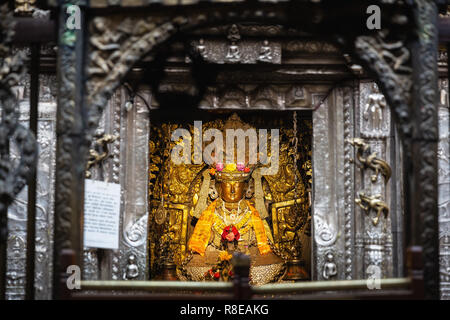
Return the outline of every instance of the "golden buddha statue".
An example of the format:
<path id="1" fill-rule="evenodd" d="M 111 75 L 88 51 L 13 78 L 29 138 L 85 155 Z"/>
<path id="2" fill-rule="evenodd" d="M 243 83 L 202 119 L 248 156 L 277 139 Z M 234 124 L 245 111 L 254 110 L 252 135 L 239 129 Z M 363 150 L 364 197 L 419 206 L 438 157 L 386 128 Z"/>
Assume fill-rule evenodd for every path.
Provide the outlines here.
<path id="1" fill-rule="evenodd" d="M 251 259 L 250 275 L 253 286 L 281 280 L 289 281 L 306 279 L 310 259 L 308 226 L 304 223 L 308 215 L 308 194 L 294 158 L 291 142 L 295 132 L 286 128 L 280 130 L 279 145 L 279 165 L 276 173 L 265 170 L 272 164 L 272 135 L 268 136 L 267 157 L 271 159 L 270 164 L 265 164 L 264 155 L 259 148 L 259 143 L 251 143 L 250 134 L 245 137 L 244 149 L 238 145 L 237 130 L 244 132 L 254 128 L 233 114 L 225 121 L 218 119 L 203 124 L 198 136 L 202 136 L 202 130 L 216 129 L 223 134 L 223 145 L 209 150 L 211 160 L 206 161 L 205 154 L 211 140 L 203 137 L 200 151 L 195 149 L 189 139 L 163 144 L 165 132 L 172 132 L 178 125 L 156 127 L 150 144 L 151 174 L 150 185 L 149 250 L 151 276 L 157 278 L 164 274 L 166 261 L 176 266 L 175 276 L 178 280 L 191 281 L 202 281 L 207 280 L 228 281 L 232 270 L 230 259 L 234 252 L 246 253 Z M 171 155 L 176 144 L 184 146 L 191 144 L 191 163 L 175 164 L 171 161 L 162 161 L 166 155 Z M 305 261 L 304 275 L 300 277 L 296 271 L 293 278 L 292 264 L 297 261 Z M 189 133 L 195 138 L 198 132 L 194 126 L 189 126 Z M 203 163 L 195 163 L 197 153 L 203 154 Z M 310 140 L 302 140 L 307 147 Z M 303 159 L 309 159 L 305 153 Z M 256 154 L 256 159 L 251 158 Z"/>
<path id="2" fill-rule="evenodd" d="M 239 252 L 249 255 L 251 260 L 250 277 L 250 282 L 255 285 L 259 285 L 275 281 L 283 275 L 285 269 L 283 260 L 274 253 L 275 249 L 271 230 L 266 220 L 261 217 L 251 199 L 252 195 L 248 190 L 253 170 L 246 166 L 232 163 L 225 166 L 219 163 L 209 170 L 214 191 L 212 197 L 213 201 L 202 211 L 189 240 L 187 249 L 190 253 L 184 262 L 183 273 L 185 278 L 198 281 L 211 279 L 227 281 L 232 274 L 230 260 L 233 252 Z"/>

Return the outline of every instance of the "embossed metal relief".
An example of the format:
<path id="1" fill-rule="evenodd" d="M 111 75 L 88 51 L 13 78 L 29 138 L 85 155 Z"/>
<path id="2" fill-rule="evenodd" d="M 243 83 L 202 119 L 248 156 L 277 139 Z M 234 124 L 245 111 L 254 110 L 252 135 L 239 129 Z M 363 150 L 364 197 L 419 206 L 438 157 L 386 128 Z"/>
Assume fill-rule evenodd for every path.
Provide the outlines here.
<path id="1" fill-rule="evenodd" d="M 11 43 L 13 32 L 12 28 L 14 25 L 12 19 L 12 13 L 8 11 L 7 4 L 0 8 L 0 31 L 2 34 L 2 43 L 0 43 L 0 100 L 2 113 L 2 117 L 0 127 L 0 150 L 3 164 L 1 172 L 0 187 L 1 198 L 5 200 L 0 205 L 3 208 L 9 204 L 25 185 L 29 174 L 34 168 L 36 161 L 36 143 L 35 138 L 32 133 L 18 122 L 18 115 L 17 100 L 10 87 L 17 85 L 21 78 L 24 71 L 23 66 L 23 52 L 19 51 L 13 54 L 13 49 Z M 20 156 L 17 162 L 11 162 L 8 146 L 10 141 L 17 146 Z"/>
<path id="2" fill-rule="evenodd" d="M 56 115 L 56 106 L 55 99 L 50 93 L 50 84 L 55 81 L 54 77 L 42 75 L 40 79 L 41 87 L 39 101 L 38 128 L 38 143 L 39 149 L 37 169 L 36 230 L 35 293 L 35 299 L 50 299 L 52 287 L 52 270 L 53 222 L 54 176 L 56 131 L 55 127 Z M 9 231 L 8 242 L 7 299 L 24 299 L 25 291 L 26 232 L 27 220 L 27 192 L 25 187 L 15 199 L 8 209 L 8 219 Z M 26 77 L 14 88 L 20 105 L 20 122 L 26 127 L 29 120 L 29 84 Z M 17 148 L 12 148 L 12 157 L 16 160 L 19 156 Z"/>
<path id="3" fill-rule="evenodd" d="M 439 236 L 440 254 L 439 258 L 440 270 L 440 293 L 441 299 L 450 299 L 450 168 L 450 135 L 449 128 L 450 122 L 449 101 L 448 80 L 440 79 L 439 125 L 438 161 L 438 199 L 439 221 Z"/>
<path id="4" fill-rule="evenodd" d="M 123 106 L 126 97 L 123 93 L 121 105 L 122 115 L 120 134 L 121 140 L 121 169 L 120 180 L 127 190 L 123 197 L 122 226 L 122 230 L 120 250 L 121 255 L 120 262 L 121 271 L 123 274 L 125 268 L 129 268 L 129 258 L 131 254 L 135 256 L 135 263 L 138 267 L 138 275 L 133 279 L 147 279 L 148 270 L 147 239 L 147 220 L 149 215 L 148 196 L 148 172 L 149 168 L 148 159 L 148 149 L 150 126 L 149 110 L 142 100 L 136 100 L 135 105 L 134 112 L 128 112 L 125 118 Z M 144 91 L 139 94 L 146 99 L 150 100 L 150 92 Z M 125 163 L 133 163 L 133 166 L 125 166 Z"/>
<path id="5" fill-rule="evenodd" d="M 370 152 L 370 146 L 364 142 L 364 140 L 360 138 L 354 138 L 348 142 L 353 145 L 357 150 L 356 153 L 356 157 L 358 161 L 355 163 L 363 169 L 370 169 L 375 172 L 371 175 L 371 181 L 376 183 L 381 173 L 384 178 L 384 182 L 387 183 L 391 177 L 392 171 L 390 167 L 387 162 L 377 157 L 376 152 Z"/>
<path id="6" fill-rule="evenodd" d="M 54 162 L 56 106 L 54 97 L 52 95 L 52 85 L 55 81 L 54 77 L 41 74 L 40 79 L 41 87 L 39 101 L 38 126 L 38 135 L 37 139 L 38 145 L 37 178 L 36 213 L 35 299 L 50 299 L 52 284 L 52 251 L 53 239 L 52 235 L 53 225 L 53 204 Z M 8 210 L 8 235 L 7 270 L 6 279 L 7 283 L 6 292 L 6 299 L 24 299 L 25 291 L 26 230 L 27 220 L 27 191 L 26 186 L 14 199 Z M 29 125 L 29 77 L 23 77 L 12 89 L 17 100 L 16 110 L 19 124 L 25 128 Z M 11 160 L 16 164 L 21 160 L 21 152 L 14 143 L 10 148 Z M 19 51 L 25 55 L 23 50 Z"/>
<path id="7" fill-rule="evenodd" d="M 353 234 L 351 225 L 353 212 L 352 208 L 353 204 L 352 195 L 349 191 L 352 187 L 352 178 L 351 174 L 349 149 L 346 145 L 344 137 L 348 138 L 352 137 L 353 127 L 350 110 L 353 104 L 352 91 L 340 88 L 333 91 L 327 99 L 323 100 L 325 96 L 317 94 L 313 96 L 313 106 L 324 100 L 321 105 L 313 114 L 313 146 L 312 151 L 313 187 L 312 226 L 314 230 L 313 255 L 314 275 L 313 280 L 324 280 L 332 278 L 339 279 L 353 279 L 352 263 L 353 259 L 352 250 Z M 336 273 L 331 277 L 329 271 L 324 272 L 324 267 L 328 262 L 329 251 L 333 252 L 333 261 L 336 265 Z M 337 237 L 342 227 L 345 232 L 345 237 Z M 337 170 L 337 167 L 345 167 L 345 170 Z M 340 119 L 332 122 L 329 119 Z M 346 186 L 343 188 L 337 186 Z"/>
<path id="8" fill-rule="evenodd" d="M 382 195 L 378 194 L 370 196 L 366 195 L 364 192 L 360 192 L 358 196 L 360 197 L 354 200 L 359 206 L 369 214 L 372 210 L 375 211 L 376 215 L 372 220 L 374 226 L 377 226 L 383 214 L 385 220 L 386 220 L 389 212 L 389 208 L 387 204 L 382 200 Z"/>
<path id="9" fill-rule="evenodd" d="M 314 108 L 311 96 L 311 85 L 307 86 L 296 84 L 289 85 L 265 84 L 239 84 L 237 85 L 220 85 L 216 87 L 209 87 L 199 105 L 200 109 L 215 109 L 219 108 L 234 109 L 268 109 L 291 110 L 306 110 Z"/>
<path id="10" fill-rule="evenodd" d="M 354 246 L 355 240 L 354 227 L 355 223 L 354 218 L 354 205 L 353 201 L 354 197 L 354 187 L 355 183 L 353 178 L 354 176 L 354 169 L 351 165 L 351 147 L 349 142 L 354 134 L 354 113 L 357 108 L 355 101 L 355 97 L 359 91 L 358 88 L 352 88 L 347 86 L 343 90 L 343 103 L 344 127 L 343 131 L 344 147 L 344 195 L 345 199 L 344 216 L 344 237 L 345 241 L 344 248 L 344 253 L 345 279 L 353 279 L 355 276 L 354 264 L 355 266 L 355 253 Z"/>
<path id="11" fill-rule="evenodd" d="M 97 137 L 93 144 L 93 149 L 90 149 L 86 167 L 86 178 L 91 178 L 91 173 L 89 170 L 93 167 L 97 165 L 101 165 L 104 160 L 110 156 L 108 144 L 113 142 L 119 137 L 111 135 L 105 134 Z"/>
<path id="12" fill-rule="evenodd" d="M 358 115 L 356 121 L 359 125 L 356 134 L 365 138 L 354 138 L 348 142 L 354 147 L 355 155 L 355 177 L 355 197 L 356 211 L 355 222 L 357 228 L 355 243 L 358 254 L 357 263 L 359 267 L 358 276 L 363 278 L 375 267 L 379 267 L 383 277 L 401 273 L 400 267 L 394 264 L 393 257 L 396 256 L 400 257 L 403 250 L 400 246 L 402 241 L 399 237 L 395 238 L 393 230 L 403 231 L 403 221 L 402 202 L 397 196 L 402 187 L 401 179 L 402 171 L 393 171 L 387 160 L 396 161 L 396 165 L 400 165 L 401 161 L 389 159 L 399 159 L 401 153 L 391 136 L 390 111 L 388 104 L 385 105 L 378 127 L 367 121 L 366 112 L 376 103 L 386 104 L 384 98 L 373 82 L 360 82 L 359 99 L 360 103 L 355 111 Z"/>
<path id="13" fill-rule="evenodd" d="M 137 17 L 130 17 L 123 20 L 112 17 L 96 17 L 89 21 L 90 38 L 88 49 L 88 60 L 86 65 L 87 83 L 87 104 L 89 112 L 88 121 L 89 131 L 89 136 L 97 124 L 106 101 L 110 98 L 114 91 L 119 85 L 121 80 L 128 72 L 132 66 L 146 55 L 157 45 L 176 33 L 179 28 L 192 27 L 203 24 L 210 20 L 218 24 L 225 24 L 230 17 L 236 18 L 241 15 L 245 15 L 245 19 L 252 19 L 263 20 L 266 16 L 276 17 L 280 19 L 286 19 L 283 8 L 262 8 L 256 12 L 241 12 L 232 8 L 228 9 L 229 15 L 225 16 L 219 9 L 213 14 L 200 11 L 186 16 L 149 17 L 145 19 Z M 236 43 L 240 40 L 239 27 L 229 28 L 228 35 L 230 42 L 227 52 L 228 60 L 233 61 L 240 55 L 240 49 Z M 259 59 L 266 60 L 272 56 L 272 49 L 268 43 L 263 41 L 259 54 Z M 205 47 L 199 49 L 204 52 Z"/>
<path id="14" fill-rule="evenodd" d="M 147 180 L 148 164 L 145 156 L 148 152 L 148 143 L 149 127 L 148 110 L 144 102 L 137 99 L 130 100 L 129 92 L 122 87 L 117 90 L 109 101 L 103 113 L 96 133 L 100 138 L 100 144 L 106 145 L 107 149 L 100 147 L 97 152 L 99 155 L 103 154 L 102 165 L 91 168 L 91 178 L 108 181 L 121 184 L 122 188 L 119 243 L 119 250 L 103 250 L 101 254 L 95 249 L 84 250 L 84 275 L 86 279 L 97 279 L 104 278 L 116 280 L 142 280 L 147 279 L 147 254 L 146 250 L 147 228 Z M 150 99 L 148 93 L 144 91 L 138 91 L 139 96 Z M 131 103 L 131 108 L 126 107 L 127 102 Z"/>
<path id="15" fill-rule="evenodd" d="M 2 249 L 6 247 L 8 239 L 8 224 L 7 209 L 25 186 L 30 174 L 35 168 L 37 156 L 36 138 L 19 120 L 19 104 L 12 88 L 20 82 L 24 72 L 24 55 L 22 51 L 13 49 L 12 42 L 14 23 L 12 17 L 13 13 L 8 10 L 8 4 L 0 6 L 0 109 L 2 113 L 0 128 L 0 153 L 1 157 L 0 182 L 0 196 L 2 200 L 0 204 L 0 240 L 2 244 Z M 11 271 L 6 281 L 6 286 L 10 285 L 20 289 L 23 284 L 23 270 L 21 264 L 25 262 L 21 259 L 20 253 L 16 251 L 16 258 L 13 262 L 17 263 L 18 272 Z M 2 252 L 2 264 L 7 268 L 6 262 L 3 257 L 6 250 Z M 18 234 L 16 238 L 19 244 L 22 240 Z M 12 154 L 11 147 L 17 151 L 16 155 Z"/>
<path id="16" fill-rule="evenodd" d="M 380 93 L 377 84 L 372 82 L 372 88 L 371 92 L 368 96 L 364 96 L 362 100 L 362 108 L 360 108 L 361 115 L 360 119 L 362 119 L 360 129 L 362 137 L 369 138 L 380 138 L 385 137 L 389 134 L 391 125 L 390 118 L 390 113 L 388 109 L 387 103 L 384 95 Z"/>
<path id="17" fill-rule="evenodd" d="M 380 84 L 387 94 L 385 99 L 393 109 L 399 122 L 400 133 L 406 138 L 412 136 L 412 130 L 409 111 L 410 91 L 412 83 L 412 73 L 409 50 L 402 39 L 397 39 L 389 40 L 389 30 L 380 30 L 376 36 L 361 36 L 356 39 L 355 44 L 356 53 L 366 62 L 368 67 L 373 70 L 380 80 Z M 365 133 L 367 129 L 371 127 L 377 129 L 369 135 L 383 135 L 383 128 L 390 128 L 387 124 L 383 124 L 384 127 L 379 126 L 388 119 L 386 115 L 383 120 L 383 110 L 385 103 L 382 96 L 375 90 L 368 98 L 366 104 L 366 110 L 362 110 L 364 122 L 371 126 L 362 127 L 361 133 Z"/>
<path id="18" fill-rule="evenodd" d="M 413 13 L 413 20 L 418 38 L 410 53 L 402 38 L 387 38 L 388 33 L 382 31 L 376 36 L 359 36 L 355 42 L 356 52 L 359 56 L 376 75 L 387 100 L 395 116 L 402 139 L 406 159 L 413 167 L 415 183 L 409 191 L 411 215 L 422 222 L 418 228 L 412 230 L 414 243 L 420 244 L 423 248 L 423 255 L 425 260 L 424 273 L 426 292 L 426 298 L 436 298 L 438 290 L 437 267 L 437 239 L 435 230 L 437 226 L 436 199 L 437 194 L 436 173 L 436 146 L 434 142 L 437 138 L 437 120 L 436 116 L 437 94 L 437 49 L 438 39 L 436 22 L 437 14 L 437 3 L 430 0 L 418 0 L 410 7 Z M 413 81 L 418 90 L 411 91 Z M 410 111 L 409 103 L 413 106 L 414 112 Z M 414 159 L 411 155 L 414 146 Z M 414 65 L 414 73 L 410 70 Z"/>
<path id="19" fill-rule="evenodd" d="M 333 252 L 330 251 L 325 254 L 326 256 L 326 260 L 323 266 L 323 273 L 322 275 L 325 280 L 328 280 L 336 276 L 337 274 L 337 266 L 334 260 L 334 256 Z"/>
<path id="20" fill-rule="evenodd" d="M 130 69 L 134 63 L 140 59 L 157 44 L 165 40 L 176 31 L 175 25 L 185 22 L 185 18 L 177 17 L 172 20 L 165 18 L 158 18 L 136 19 L 128 18 L 117 25 L 113 19 L 104 17 L 95 17 L 90 24 L 89 58 L 86 67 L 86 71 L 88 79 L 87 84 L 87 102 L 89 106 L 88 125 L 90 135 L 97 124 L 106 102 L 112 95 L 114 91 L 119 85 L 121 80 Z"/>
<path id="21" fill-rule="evenodd" d="M 206 62 L 222 64 L 232 63 L 251 64 L 262 63 L 281 64 L 281 43 L 267 40 L 247 40 L 242 36 L 240 34 L 239 28 L 235 23 L 229 28 L 228 37 L 229 43 L 219 40 L 201 39 L 192 41 L 191 45 Z M 191 61 L 190 57 L 186 57 L 187 62 Z"/>

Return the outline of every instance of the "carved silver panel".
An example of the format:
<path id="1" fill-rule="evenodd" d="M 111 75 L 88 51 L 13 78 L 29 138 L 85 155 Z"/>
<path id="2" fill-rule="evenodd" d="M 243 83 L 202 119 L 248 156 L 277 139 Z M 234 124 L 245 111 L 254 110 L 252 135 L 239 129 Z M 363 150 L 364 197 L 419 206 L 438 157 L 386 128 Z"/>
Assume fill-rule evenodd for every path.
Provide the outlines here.
<path id="1" fill-rule="evenodd" d="M 298 110 L 307 110 L 311 109 L 313 105 L 311 95 L 311 90 L 316 90 L 308 86 L 296 84 L 290 85 L 262 84 L 238 84 L 236 85 L 220 85 L 217 87 L 209 88 L 199 105 L 200 109 L 215 109 L 219 108 L 236 109 L 257 109 Z M 163 88 L 174 88 L 170 86 L 164 86 Z"/>
<path id="2" fill-rule="evenodd" d="M 360 106 L 360 130 L 362 137 L 369 138 L 385 138 L 389 135 L 391 126 L 389 105 L 388 107 L 384 95 L 380 93 L 378 86 L 374 83 L 366 84 L 362 83 L 362 92 Z"/>
<path id="3" fill-rule="evenodd" d="M 264 62 L 266 63 L 281 64 L 281 43 L 266 40 L 256 41 L 248 40 L 226 43 L 220 40 L 208 40 L 200 39 L 192 42 L 191 44 L 203 58 L 206 61 L 212 63 L 225 64 L 230 63 L 253 64 Z M 188 57 L 186 61 L 191 61 Z"/>
<path id="4" fill-rule="evenodd" d="M 35 299 L 50 299 L 52 288 L 52 274 L 53 224 L 54 208 L 53 210 L 54 184 L 55 150 L 56 136 L 55 131 L 56 109 L 53 86 L 56 80 L 54 76 L 40 75 L 40 90 L 38 120 L 38 132 L 39 154 L 37 168 L 36 227 L 35 282 Z M 17 197 L 14 202 L 8 209 L 8 226 L 9 230 L 8 241 L 7 284 L 6 295 L 8 299 L 24 299 L 25 293 L 26 243 L 27 209 L 27 188 L 25 187 Z M 23 82 L 14 89 L 20 104 L 20 121 L 24 126 L 28 126 L 29 120 L 29 81 L 26 77 Z M 12 146 L 11 153 L 13 158 L 17 156 L 17 151 Z"/>
<path id="5" fill-rule="evenodd" d="M 150 124 L 148 108 L 141 98 L 136 97 L 133 106 L 130 110 L 121 107 L 120 142 L 121 165 L 120 172 L 120 182 L 123 187 L 121 229 L 121 233 L 119 263 L 115 265 L 119 272 L 113 274 L 113 278 L 128 279 L 147 279 L 147 234 L 148 200 L 148 158 L 149 128 Z M 140 91 L 138 95 L 151 103 L 151 96 L 149 91 Z M 129 98 L 124 89 L 122 92 L 121 106 L 123 106 Z M 116 112 L 120 111 L 116 107 Z"/>
<path id="6" fill-rule="evenodd" d="M 440 80 L 439 84 L 441 95 L 439 111 L 439 133 L 438 156 L 438 199 L 439 221 L 440 263 L 440 281 L 441 299 L 450 300 L 450 134 L 449 129 L 450 125 L 449 114 L 449 99 L 448 80 Z"/>
<path id="7" fill-rule="evenodd" d="M 356 237 L 355 242 L 357 272 L 357 278 L 367 278 L 373 273 L 374 267 L 379 268 L 381 278 L 401 276 L 403 268 L 402 234 L 404 229 L 403 222 L 402 176 L 401 161 L 401 148 L 391 120 L 390 110 L 383 95 L 379 91 L 375 83 L 371 82 L 361 82 L 359 86 L 359 102 L 355 111 L 358 116 L 355 120 L 358 128 L 355 133 L 355 137 L 362 137 L 365 143 L 369 145 L 371 152 L 375 152 L 378 158 L 387 162 L 392 170 L 392 176 L 388 181 L 381 175 L 374 181 L 372 180 L 373 170 L 355 167 L 355 194 L 357 198 L 362 191 L 367 197 L 377 197 L 390 209 L 386 219 L 382 215 L 379 222 L 376 226 L 373 222 L 375 214 L 374 210 L 366 211 L 359 206 L 355 206 L 355 215 Z"/>
<path id="8" fill-rule="evenodd" d="M 312 157 L 313 167 L 313 206 L 312 210 L 313 224 L 313 279 L 319 280 L 352 278 L 351 272 L 347 273 L 345 259 L 350 257 L 346 257 L 345 248 L 345 239 L 341 236 L 344 225 L 344 221 L 348 222 L 345 218 L 345 214 L 352 214 L 344 209 L 350 205 L 351 197 L 346 197 L 346 189 L 341 187 L 345 185 L 347 178 L 344 173 L 344 165 L 348 160 L 344 155 L 345 144 L 344 137 L 344 97 L 343 90 L 339 88 L 332 93 L 317 110 L 313 111 L 313 153 Z M 326 269 L 330 262 L 330 253 L 337 270 L 332 277 L 327 277 Z M 314 107 L 324 98 L 324 94 L 312 94 Z"/>
<path id="9" fill-rule="evenodd" d="M 136 96 L 129 108 L 125 107 L 126 102 L 130 101 L 128 91 L 120 87 L 109 101 L 102 116 L 97 130 L 97 134 L 105 133 L 120 137 L 109 146 L 110 157 L 100 165 L 92 169 L 92 179 L 120 183 L 121 187 L 121 210 L 119 232 L 119 250 L 109 250 L 90 248 L 85 248 L 83 275 L 85 279 L 110 279 L 117 280 L 132 279 L 143 280 L 147 278 L 147 254 L 146 250 L 147 244 L 147 222 L 148 210 L 147 206 L 148 160 L 149 111 L 142 99 Z M 144 90 L 137 93 L 142 97 L 150 101 L 150 94 Z"/>

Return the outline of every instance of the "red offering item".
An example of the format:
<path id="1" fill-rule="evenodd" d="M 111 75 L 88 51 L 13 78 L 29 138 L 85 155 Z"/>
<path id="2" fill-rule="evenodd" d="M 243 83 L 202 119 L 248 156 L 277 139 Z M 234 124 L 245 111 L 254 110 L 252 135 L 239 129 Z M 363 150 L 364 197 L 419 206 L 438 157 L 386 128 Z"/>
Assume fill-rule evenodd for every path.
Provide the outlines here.
<path id="1" fill-rule="evenodd" d="M 228 241 L 230 242 L 235 240 L 238 241 L 240 237 L 240 236 L 239 232 L 235 226 L 228 226 L 224 228 L 221 238 L 222 238 L 222 241 Z M 235 237 L 228 237 L 228 236 L 231 232 L 234 236 Z M 228 240 L 231 239 L 233 240 Z"/>

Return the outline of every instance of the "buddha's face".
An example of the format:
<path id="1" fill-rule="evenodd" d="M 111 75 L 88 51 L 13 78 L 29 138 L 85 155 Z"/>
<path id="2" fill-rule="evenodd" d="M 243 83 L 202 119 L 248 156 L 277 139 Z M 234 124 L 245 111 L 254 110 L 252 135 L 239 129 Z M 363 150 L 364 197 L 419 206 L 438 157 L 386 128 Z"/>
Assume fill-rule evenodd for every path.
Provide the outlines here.
<path id="1" fill-rule="evenodd" d="M 220 195 L 223 201 L 233 203 L 240 201 L 244 196 L 245 192 L 245 187 L 246 183 L 243 181 L 224 181 L 219 183 L 219 189 Z"/>

